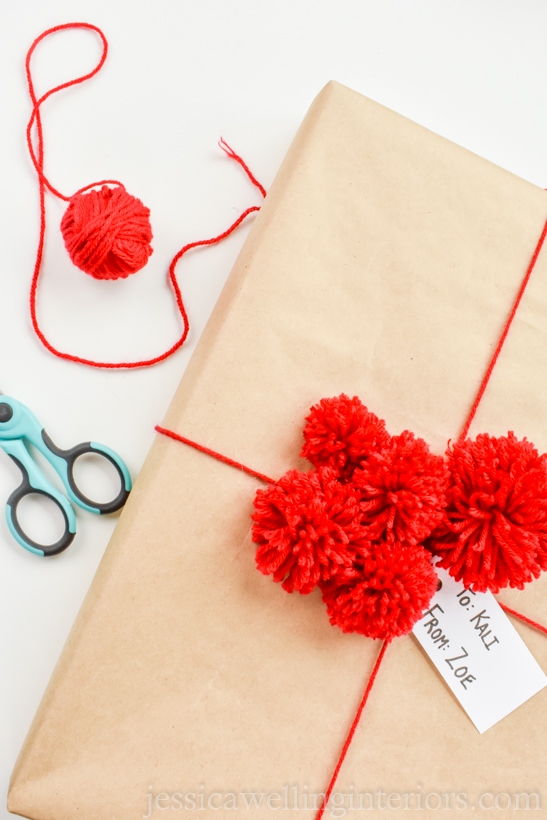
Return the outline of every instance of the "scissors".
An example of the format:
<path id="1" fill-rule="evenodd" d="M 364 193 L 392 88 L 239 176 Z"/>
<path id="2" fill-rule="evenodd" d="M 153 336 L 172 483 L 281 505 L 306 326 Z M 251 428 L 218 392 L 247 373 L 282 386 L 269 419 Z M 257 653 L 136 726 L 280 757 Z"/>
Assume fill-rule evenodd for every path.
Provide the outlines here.
<path id="1" fill-rule="evenodd" d="M 93 442 L 81 443 L 67 450 L 60 449 L 52 441 L 34 414 L 21 402 L 0 393 L 0 447 L 10 456 L 22 473 L 22 483 L 11 493 L 6 506 L 7 524 L 13 536 L 22 547 L 39 556 L 52 556 L 64 551 L 71 543 L 76 533 L 76 520 L 71 501 L 89 512 L 100 514 L 114 513 L 124 505 L 131 489 L 131 477 L 125 464 L 115 452 L 104 445 Z M 17 510 L 20 503 L 25 497 L 33 494 L 45 496 L 58 506 L 64 518 L 64 532 L 58 541 L 50 545 L 43 545 L 36 542 L 25 533 L 18 519 Z M 110 502 L 98 503 L 88 498 L 77 487 L 74 477 L 75 462 L 81 455 L 94 454 L 106 459 L 115 467 L 120 480 L 119 494 Z M 28 443 L 34 446 L 47 460 L 59 476 L 70 501 L 51 484 L 35 462 L 28 448 Z"/>

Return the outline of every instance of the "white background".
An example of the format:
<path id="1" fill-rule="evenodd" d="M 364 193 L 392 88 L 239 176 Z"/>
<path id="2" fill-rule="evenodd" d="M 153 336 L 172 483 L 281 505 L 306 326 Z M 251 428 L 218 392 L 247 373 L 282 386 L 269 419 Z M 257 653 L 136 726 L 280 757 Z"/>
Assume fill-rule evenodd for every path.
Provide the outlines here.
<path id="1" fill-rule="evenodd" d="M 160 421 L 248 229 L 242 229 L 221 247 L 199 251 L 182 263 L 178 273 L 193 328 L 185 348 L 166 363 L 144 371 L 99 372 L 55 359 L 34 338 L 29 321 L 28 294 L 38 233 L 37 183 L 25 149 L 24 130 L 30 112 L 24 74 L 24 56 L 33 39 L 47 27 L 79 19 L 102 27 L 110 43 L 110 57 L 99 76 L 50 100 L 44 108 L 47 175 L 66 195 L 97 179 L 116 177 L 151 208 L 155 251 L 147 267 L 132 279 L 115 283 L 98 283 L 71 266 L 57 230 L 63 207 L 49 197 L 47 251 L 39 298 L 40 319 L 51 341 L 82 356 L 116 358 L 152 356 L 170 345 L 180 331 L 164 276 L 171 257 L 182 244 L 221 233 L 242 210 L 261 199 L 237 167 L 215 146 L 223 134 L 268 188 L 292 137 L 314 96 L 329 79 L 336 79 L 543 187 L 547 184 L 547 4 L 542 0 L 133 0 L 0 0 L 0 389 L 29 404 L 61 447 L 94 438 L 121 452 L 136 476 L 152 441 L 154 424 Z M 78 540 L 57 559 L 40 559 L 16 546 L 0 518 L 0 769 L 1 817 L 10 772 L 44 689 L 116 522 L 78 511 Z M 42 45 L 34 63 L 38 92 L 89 70 L 98 58 L 98 44 L 91 34 L 73 33 L 55 36 Z M 19 480 L 17 471 L 5 456 L 0 459 L 0 499 L 5 499 Z"/>

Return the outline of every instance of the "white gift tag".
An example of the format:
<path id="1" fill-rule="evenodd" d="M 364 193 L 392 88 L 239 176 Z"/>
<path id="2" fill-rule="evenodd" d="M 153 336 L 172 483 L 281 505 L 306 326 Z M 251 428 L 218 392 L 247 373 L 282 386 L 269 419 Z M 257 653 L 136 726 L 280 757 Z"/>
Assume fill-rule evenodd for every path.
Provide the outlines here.
<path id="1" fill-rule="evenodd" d="M 436 568 L 443 587 L 433 597 L 430 607 L 413 629 L 413 633 L 479 731 L 484 732 L 542 689 L 547 685 L 547 677 L 538 664 L 491 593 L 474 593 L 456 581 L 444 570 Z"/>

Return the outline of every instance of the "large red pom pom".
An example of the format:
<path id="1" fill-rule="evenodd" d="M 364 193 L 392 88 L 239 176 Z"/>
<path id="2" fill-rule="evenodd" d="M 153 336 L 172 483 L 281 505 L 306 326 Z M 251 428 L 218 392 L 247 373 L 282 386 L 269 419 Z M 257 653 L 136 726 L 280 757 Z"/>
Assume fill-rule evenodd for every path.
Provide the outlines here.
<path id="1" fill-rule="evenodd" d="M 257 544 L 256 561 L 258 569 L 264 574 L 272 574 L 275 582 L 281 582 L 284 589 L 289 592 L 296 590 L 304 594 L 311 592 L 320 580 L 326 580 L 336 571 L 351 564 L 354 552 L 362 541 L 365 531 L 360 522 L 361 517 L 358 499 L 354 490 L 338 481 L 335 472 L 327 467 L 304 473 L 291 470 L 266 489 L 257 491 L 254 504 L 255 508 L 252 537 Z"/>
<path id="2" fill-rule="evenodd" d="M 447 453 L 451 479 L 445 520 L 427 543 L 433 552 L 442 557 L 439 566 L 446 568 L 454 578 L 477 591 L 497 591 L 508 586 L 520 589 L 547 568 L 547 455 L 540 456 L 534 446 L 525 439 L 520 442 L 511 431 L 507 436 L 496 438 L 486 434 L 478 435 L 475 441 L 467 439 L 454 445 Z"/>
<path id="3" fill-rule="evenodd" d="M 387 443 L 389 438 L 384 422 L 368 410 L 357 397 L 350 398 L 344 394 L 337 397 L 324 399 L 312 407 L 310 413 L 306 418 L 304 433 L 305 443 L 301 455 L 309 460 L 316 467 L 325 465 L 334 469 L 343 480 L 350 480 L 356 467 L 376 449 Z"/>
<path id="4" fill-rule="evenodd" d="M 372 454 L 353 475 L 353 484 L 359 490 L 362 500 L 363 520 L 368 526 L 370 540 L 382 539 L 417 544 L 429 536 L 442 519 L 448 484 L 448 472 L 443 458 L 431 453 L 425 441 L 416 437 L 408 430 L 397 436 L 392 437 L 388 445 L 381 450 Z"/>
<path id="5" fill-rule="evenodd" d="M 145 266 L 151 253 L 152 232 L 149 218 L 150 212 L 139 199 L 129 194 L 122 186 L 114 188 L 103 185 L 100 190 L 92 190 L 77 194 L 72 198 L 62 219 L 61 228 L 67 250 L 73 263 L 83 271 L 99 279 L 110 279 L 125 278 Z"/>
<path id="6" fill-rule="evenodd" d="M 437 576 L 432 566 L 430 554 L 422 547 L 396 543 L 376 542 L 363 549 L 351 568 L 341 571 L 321 586 L 330 622 L 345 632 L 356 632 L 375 639 L 390 639 L 410 632 L 428 606 L 437 588 Z"/>

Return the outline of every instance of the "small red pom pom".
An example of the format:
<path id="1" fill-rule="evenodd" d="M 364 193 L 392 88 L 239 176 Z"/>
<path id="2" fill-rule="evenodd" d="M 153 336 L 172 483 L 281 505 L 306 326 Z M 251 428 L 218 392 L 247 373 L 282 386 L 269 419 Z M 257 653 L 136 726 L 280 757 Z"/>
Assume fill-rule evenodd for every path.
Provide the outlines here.
<path id="1" fill-rule="evenodd" d="M 342 480 L 350 480 L 356 467 L 376 449 L 387 443 L 389 438 L 384 422 L 368 410 L 357 397 L 350 398 L 344 394 L 337 397 L 324 399 L 312 407 L 310 413 L 306 418 L 304 433 L 305 443 L 301 455 L 309 460 L 315 466 L 329 466 L 335 470 Z"/>
<path id="2" fill-rule="evenodd" d="M 467 439 L 454 445 L 447 453 L 451 479 L 445 520 L 429 540 L 428 547 L 436 554 L 442 556 L 439 566 L 446 568 L 452 576 L 474 590 L 496 592 L 508 586 L 520 589 L 547 568 L 547 455 L 540 456 L 534 446 L 525 439 L 519 441 L 511 431 L 507 436 L 496 438 L 486 434 L 478 435 L 475 441 Z"/>
<path id="3" fill-rule="evenodd" d="M 350 566 L 354 554 L 364 536 L 365 530 L 360 523 L 360 507 L 355 491 L 337 480 L 336 472 L 328 468 L 322 468 L 305 474 L 292 469 L 267 489 L 257 491 L 254 502 L 255 510 L 252 537 L 258 547 L 256 554 L 257 568 L 264 574 L 272 574 L 275 582 L 281 582 L 284 589 L 289 592 L 296 590 L 303 594 L 310 593 L 320 580 L 327 580 L 339 567 Z"/>
<path id="4" fill-rule="evenodd" d="M 368 534 L 371 541 L 380 539 L 418 544 L 429 536 L 442 519 L 448 484 L 448 471 L 443 458 L 431 453 L 425 441 L 406 430 L 402 434 L 392 437 L 388 445 L 381 450 L 372 454 L 353 475 L 353 484 L 359 490 L 362 500 L 363 520 L 368 526 Z"/>
<path id="5" fill-rule="evenodd" d="M 397 543 L 376 542 L 363 549 L 351 569 L 342 570 L 321 586 L 330 622 L 345 632 L 356 632 L 374 639 L 389 639 L 409 633 L 428 606 L 437 588 L 437 576 L 431 563 L 431 556 L 423 547 Z"/>
<path id="6" fill-rule="evenodd" d="M 149 217 L 151 212 L 140 200 L 129 194 L 122 186 L 114 188 L 103 185 L 100 190 L 92 190 L 76 194 L 71 200 L 61 222 L 61 229 L 67 250 L 73 263 L 80 269 L 98 279 L 110 279 L 125 278 L 145 266 L 152 251 L 151 245 L 152 233 Z"/>

